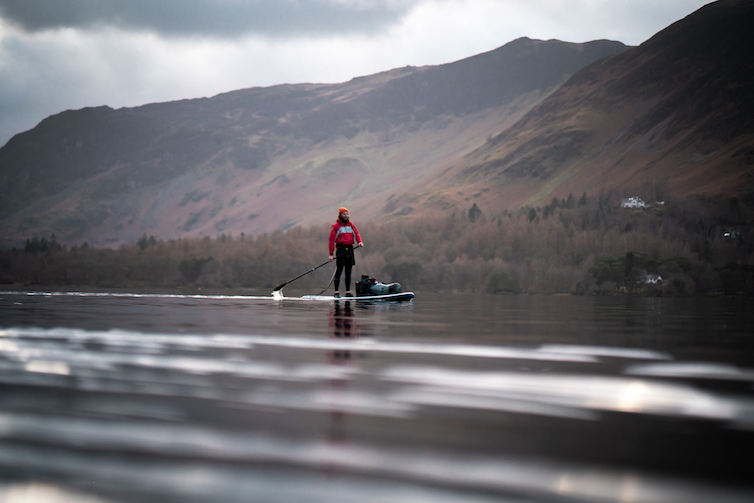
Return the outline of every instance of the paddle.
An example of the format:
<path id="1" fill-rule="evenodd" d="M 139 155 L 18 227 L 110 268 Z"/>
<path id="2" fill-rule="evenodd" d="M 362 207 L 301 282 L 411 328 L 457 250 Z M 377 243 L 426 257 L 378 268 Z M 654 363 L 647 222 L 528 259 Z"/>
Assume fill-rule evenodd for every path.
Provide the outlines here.
<path id="1" fill-rule="evenodd" d="M 291 279 L 280 285 L 273 290 L 273 294 L 276 292 L 280 291 L 283 287 L 292 282 L 318 269 L 330 263 L 332 261 L 328 260 L 329 261 L 323 263 L 296 277 Z M 349 253 L 346 251 L 337 255 L 334 260 L 340 256 Z M 356 246 L 352 248 L 354 250 L 360 247 Z"/>

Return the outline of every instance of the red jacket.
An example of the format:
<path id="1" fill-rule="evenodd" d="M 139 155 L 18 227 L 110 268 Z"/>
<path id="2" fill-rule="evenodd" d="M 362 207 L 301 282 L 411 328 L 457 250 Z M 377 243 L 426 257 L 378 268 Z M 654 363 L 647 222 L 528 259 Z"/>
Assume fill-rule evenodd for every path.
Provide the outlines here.
<path id="1" fill-rule="evenodd" d="M 347 246 L 352 246 L 357 243 L 361 243 L 360 233 L 352 222 L 343 223 L 339 218 L 333 225 L 331 231 L 329 239 L 329 255 L 333 255 L 336 244 Z"/>

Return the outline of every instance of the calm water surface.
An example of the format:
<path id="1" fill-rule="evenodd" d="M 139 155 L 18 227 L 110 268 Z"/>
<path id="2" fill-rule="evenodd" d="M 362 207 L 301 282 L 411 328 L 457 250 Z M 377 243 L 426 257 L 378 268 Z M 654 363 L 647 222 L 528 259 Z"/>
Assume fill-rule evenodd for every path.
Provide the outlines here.
<path id="1" fill-rule="evenodd" d="M 418 295 L 413 302 L 368 304 L 303 300 L 288 291 L 283 301 L 264 296 L 193 296 L 110 293 L 0 292 L 0 502 L 143 501 L 178 502 L 448 502 L 615 501 L 640 502 L 753 501 L 754 485 L 751 475 L 754 447 L 754 314 L 750 299 L 590 298 L 559 296 Z"/>

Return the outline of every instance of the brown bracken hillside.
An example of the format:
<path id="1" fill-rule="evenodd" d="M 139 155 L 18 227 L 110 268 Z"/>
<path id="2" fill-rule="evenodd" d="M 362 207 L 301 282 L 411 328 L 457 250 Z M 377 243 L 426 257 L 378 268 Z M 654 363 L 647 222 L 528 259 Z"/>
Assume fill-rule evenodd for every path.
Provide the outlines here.
<path id="1" fill-rule="evenodd" d="M 331 221 L 338 207 L 347 204 L 362 221 L 392 212 L 411 212 L 399 194 L 409 183 L 434 178 L 439 167 L 481 146 L 487 137 L 507 128 L 585 65 L 627 49 L 622 43 L 603 40 L 579 44 L 521 38 L 495 50 L 446 65 L 397 69 L 339 84 L 297 84 L 239 90 L 209 98 L 148 105 L 116 110 L 104 106 L 64 112 L 43 120 L 35 129 L 14 136 L 0 151 L 0 246 L 20 245 L 27 237 L 54 234 L 63 242 L 108 246 L 135 242 L 144 232 L 165 239 L 183 236 L 215 236 L 224 232 L 255 234 Z"/>
<path id="2" fill-rule="evenodd" d="M 438 208 L 437 200 L 459 208 L 473 200 L 489 214 L 524 205 L 536 206 L 573 194 L 598 194 L 600 190 L 622 188 L 626 193 L 642 191 L 642 187 L 661 187 L 660 193 L 682 196 L 694 194 L 740 196 L 754 191 L 754 73 L 754 29 L 754 2 L 732 0 L 712 3 L 663 30 L 642 45 L 591 64 L 574 75 L 563 86 L 506 131 L 489 139 L 481 148 L 446 166 L 444 174 L 428 186 L 412 189 L 422 197 L 414 199 L 416 207 Z"/>
<path id="3" fill-rule="evenodd" d="M 522 207 L 543 207 L 552 201 L 587 195 L 593 199 L 606 191 L 653 200 L 694 195 L 750 200 L 754 189 L 754 34 L 754 1 L 726 0 L 707 5 L 634 48 L 606 40 L 579 44 L 521 38 L 493 51 L 445 65 L 397 69 L 339 84 L 303 84 L 247 89 L 207 98 L 115 110 L 105 107 L 63 112 L 16 136 L 0 149 L 0 248 L 22 244 L 28 237 L 55 234 L 61 242 L 109 246 L 134 242 L 145 233 L 163 239 L 212 236 L 227 233 L 252 235 L 333 221 L 337 207 L 347 205 L 358 222 L 419 219 L 431 215 L 465 215 L 472 207 L 491 218 Z"/>

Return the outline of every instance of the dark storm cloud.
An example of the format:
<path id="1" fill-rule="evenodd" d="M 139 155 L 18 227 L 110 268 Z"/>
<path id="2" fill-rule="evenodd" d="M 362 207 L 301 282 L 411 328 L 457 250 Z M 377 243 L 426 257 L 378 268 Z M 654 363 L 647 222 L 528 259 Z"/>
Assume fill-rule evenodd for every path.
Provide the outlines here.
<path id="1" fill-rule="evenodd" d="M 105 26 L 112 26 L 127 30 L 148 31 L 166 36 L 227 38 L 250 34 L 269 36 L 346 34 L 358 32 L 375 32 L 394 23 L 416 4 L 416 0 L 151 0 L 0 0 L 0 16 L 29 32 L 35 32 L 59 28 L 76 28 L 83 29 Z"/>

